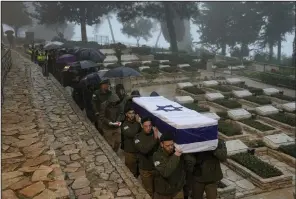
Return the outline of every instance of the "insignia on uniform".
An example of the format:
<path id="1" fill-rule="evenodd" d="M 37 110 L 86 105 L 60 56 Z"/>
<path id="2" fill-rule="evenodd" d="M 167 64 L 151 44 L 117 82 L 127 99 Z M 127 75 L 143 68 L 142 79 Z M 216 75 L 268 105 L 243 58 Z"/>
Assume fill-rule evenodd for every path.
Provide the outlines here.
<path id="1" fill-rule="evenodd" d="M 140 141 L 141 140 L 137 139 L 135 140 L 135 144 L 139 143 Z"/>
<path id="2" fill-rule="evenodd" d="M 154 163 L 155 167 L 161 164 L 160 163 L 159 161 L 155 161 Z"/>
<path id="3" fill-rule="evenodd" d="M 130 127 L 128 126 L 126 126 L 125 125 L 124 130 L 126 130 Z"/>
<path id="4" fill-rule="evenodd" d="M 96 98 L 96 95 L 94 94 L 91 96 L 94 98 Z"/>

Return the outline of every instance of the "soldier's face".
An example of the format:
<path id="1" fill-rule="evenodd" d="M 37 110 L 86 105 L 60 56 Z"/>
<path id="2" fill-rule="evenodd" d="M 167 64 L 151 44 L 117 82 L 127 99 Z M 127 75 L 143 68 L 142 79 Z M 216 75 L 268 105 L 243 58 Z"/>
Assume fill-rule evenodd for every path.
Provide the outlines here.
<path id="1" fill-rule="evenodd" d="M 101 84 L 101 88 L 104 92 L 105 91 L 109 90 L 109 84 Z"/>
<path id="2" fill-rule="evenodd" d="M 171 139 L 171 141 L 165 141 L 161 142 L 161 146 L 168 154 L 172 154 L 174 151 L 174 143 Z"/>
<path id="3" fill-rule="evenodd" d="M 151 121 L 147 121 L 143 123 L 142 127 L 145 133 L 149 134 L 151 132 L 152 126 Z"/>
<path id="4" fill-rule="evenodd" d="M 126 115 L 126 117 L 129 118 L 127 119 L 131 121 L 135 119 L 135 112 L 132 110 L 131 110 L 127 112 Z"/>

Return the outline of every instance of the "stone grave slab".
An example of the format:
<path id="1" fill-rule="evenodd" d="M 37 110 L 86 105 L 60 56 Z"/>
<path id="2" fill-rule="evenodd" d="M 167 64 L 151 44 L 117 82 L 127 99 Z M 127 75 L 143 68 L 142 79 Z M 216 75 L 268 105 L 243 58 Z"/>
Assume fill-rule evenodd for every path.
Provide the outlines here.
<path id="1" fill-rule="evenodd" d="M 169 62 L 169 60 L 159 60 L 160 63 Z"/>
<path id="2" fill-rule="evenodd" d="M 266 105 L 264 106 L 256 107 L 255 110 L 259 115 L 264 115 L 262 116 L 268 115 L 275 114 L 279 112 L 279 110 L 271 105 Z"/>
<path id="3" fill-rule="evenodd" d="M 133 62 L 127 61 L 129 62 L 121 62 L 124 67 L 126 65 L 124 64 L 129 64 Z"/>
<path id="4" fill-rule="evenodd" d="M 296 110 L 295 108 L 295 104 L 296 102 L 291 102 L 283 104 L 282 103 L 282 108 L 287 111 L 290 112 L 292 112 Z"/>
<path id="5" fill-rule="evenodd" d="M 229 70 L 224 70 L 223 73 L 226 74 L 231 74 L 231 71 Z"/>
<path id="6" fill-rule="evenodd" d="M 117 60 L 116 56 L 112 55 L 107 55 L 104 61 L 104 63 L 113 63 L 117 62 Z"/>
<path id="7" fill-rule="evenodd" d="M 99 70 L 98 73 L 101 75 L 99 76 L 104 76 L 107 71 L 109 71 L 109 69 L 101 69 L 103 70 Z"/>
<path id="8" fill-rule="evenodd" d="M 237 66 L 228 66 L 228 69 L 231 70 L 238 70 L 241 69 Z"/>
<path id="9" fill-rule="evenodd" d="M 193 59 L 193 61 L 198 62 L 201 60 L 199 59 Z"/>
<path id="10" fill-rule="evenodd" d="M 99 49 L 103 54 L 108 55 L 114 55 L 115 53 L 116 52 L 112 49 Z"/>
<path id="11" fill-rule="evenodd" d="M 232 140 L 226 141 L 227 153 L 228 156 L 233 155 L 238 153 L 247 152 L 248 148 L 241 140 L 237 139 L 238 140 Z"/>
<path id="12" fill-rule="evenodd" d="M 243 82 L 241 79 L 237 78 L 227 78 L 226 81 L 227 83 L 232 84 L 237 84 Z"/>
<path id="13" fill-rule="evenodd" d="M 232 93 L 233 93 L 235 97 L 240 98 L 247 97 L 248 96 L 252 96 L 252 93 L 247 90 L 240 90 L 238 91 L 232 91 Z"/>
<path id="14" fill-rule="evenodd" d="M 122 61 L 136 61 L 140 59 L 136 56 L 137 55 L 132 54 L 130 55 L 122 55 L 121 57 Z"/>
<path id="15" fill-rule="evenodd" d="M 169 65 L 159 65 L 159 67 L 160 69 L 165 68 L 167 68 L 171 66 Z"/>
<path id="16" fill-rule="evenodd" d="M 175 101 L 180 104 L 187 104 L 195 102 L 194 101 L 194 99 L 190 96 L 175 96 Z"/>
<path id="17" fill-rule="evenodd" d="M 283 145 L 287 145 L 294 144 L 295 142 L 295 140 L 291 137 L 285 134 L 286 133 L 280 133 L 282 134 L 277 134 L 265 136 L 263 139 L 263 140 L 267 146 L 272 147 L 270 148 L 275 149 L 279 148 L 279 146 Z"/>
<path id="18" fill-rule="evenodd" d="M 205 96 L 206 99 L 210 101 L 212 101 L 218 99 L 223 99 L 224 97 L 225 96 L 220 93 L 206 93 Z"/>
<path id="19" fill-rule="evenodd" d="M 221 119 L 220 118 L 216 113 L 208 112 L 204 112 L 206 113 L 200 113 L 203 115 L 210 118 L 217 120 Z"/>
<path id="20" fill-rule="evenodd" d="M 142 64 L 149 63 L 151 63 L 151 61 L 142 61 Z"/>
<path id="21" fill-rule="evenodd" d="M 276 94 L 280 92 L 278 89 L 272 88 L 266 88 L 264 89 L 263 90 L 264 94 L 269 95 L 271 95 Z"/>
<path id="22" fill-rule="evenodd" d="M 228 116 L 232 119 L 234 120 L 238 120 L 247 119 L 251 117 L 251 113 L 250 113 L 246 110 L 241 108 L 239 109 L 233 109 L 226 112 L 228 112 Z"/>
<path id="23" fill-rule="evenodd" d="M 204 86 L 208 87 L 213 86 L 215 86 L 219 84 L 218 81 L 212 80 L 208 81 L 204 81 L 202 82 Z"/>
<path id="24" fill-rule="evenodd" d="M 236 66 L 240 69 L 245 69 L 245 66 L 244 65 L 243 65 Z"/>
<path id="25" fill-rule="evenodd" d="M 147 66 L 143 66 L 139 67 L 140 72 L 141 71 L 145 69 L 149 69 L 151 67 Z"/>
<path id="26" fill-rule="evenodd" d="M 181 83 L 177 83 L 177 88 L 182 89 L 186 87 L 190 87 L 195 86 L 190 82 L 185 82 Z"/>
<path id="27" fill-rule="evenodd" d="M 190 65 L 188 64 L 178 64 L 177 67 L 179 68 L 190 67 Z"/>

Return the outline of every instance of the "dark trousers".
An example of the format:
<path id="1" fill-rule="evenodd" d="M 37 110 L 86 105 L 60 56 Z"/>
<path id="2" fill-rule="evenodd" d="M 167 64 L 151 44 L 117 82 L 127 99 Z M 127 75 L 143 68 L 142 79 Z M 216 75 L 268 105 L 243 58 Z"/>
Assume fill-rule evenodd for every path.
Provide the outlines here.
<path id="1" fill-rule="evenodd" d="M 193 184 L 192 188 L 192 192 L 193 196 L 192 199 L 203 199 L 203 195 L 205 191 L 206 194 L 206 198 L 209 199 L 217 199 L 217 183 L 215 182 L 208 183 L 204 183 L 196 182 L 196 180 Z"/>

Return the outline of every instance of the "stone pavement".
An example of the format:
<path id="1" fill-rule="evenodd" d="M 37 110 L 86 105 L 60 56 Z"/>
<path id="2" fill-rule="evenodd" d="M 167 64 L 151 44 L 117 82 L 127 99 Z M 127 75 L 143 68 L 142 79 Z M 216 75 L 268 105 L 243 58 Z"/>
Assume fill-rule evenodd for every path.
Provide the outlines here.
<path id="1" fill-rule="evenodd" d="M 78 109 L 71 98 L 53 77 L 43 78 L 41 68 L 16 52 L 12 52 L 14 64 L 8 76 L 5 91 L 6 96 L 2 113 L 2 126 L 4 133 L 2 133 L 2 163 L 3 172 L 2 177 L 2 198 L 38 198 L 42 199 L 63 198 L 72 198 L 85 199 L 100 198 L 104 199 L 113 198 L 123 199 L 140 198 L 150 198 L 143 188 L 128 170 L 123 163 L 89 121 L 85 119 L 82 112 Z"/>

